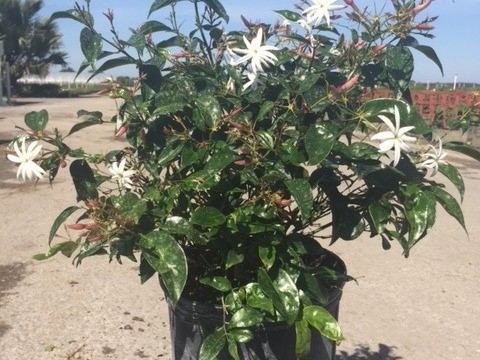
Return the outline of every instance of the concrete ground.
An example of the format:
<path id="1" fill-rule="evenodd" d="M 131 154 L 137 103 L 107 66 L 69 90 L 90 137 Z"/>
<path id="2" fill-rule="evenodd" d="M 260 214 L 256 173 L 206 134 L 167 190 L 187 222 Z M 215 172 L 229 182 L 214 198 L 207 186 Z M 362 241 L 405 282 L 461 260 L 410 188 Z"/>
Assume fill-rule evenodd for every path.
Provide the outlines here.
<path id="1" fill-rule="evenodd" d="M 137 274 L 137 264 L 125 260 L 124 264 L 109 263 L 106 257 L 86 259 L 80 267 L 71 266 L 71 260 L 58 256 L 43 262 L 32 260 L 32 255 L 46 251 L 48 234 L 53 221 L 60 212 L 75 201 L 75 194 L 66 169 L 62 170 L 52 188 L 45 180 L 36 184 L 19 182 L 15 177 L 16 167 L 2 155 L 0 159 L 0 298 L 0 360 L 92 359 L 170 359 L 170 345 L 166 304 L 158 284 L 153 279 L 141 287 Z M 384 251 L 378 239 L 361 238 L 350 242 L 339 241 L 330 248 L 344 259 L 351 275 L 358 279 L 358 284 L 352 282 L 345 285 L 339 320 L 347 339 L 337 348 L 338 360 L 371 359 L 387 360 L 480 359 L 480 290 L 478 278 L 480 274 L 480 223 L 478 207 L 480 203 L 480 164 L 462 156 L 450 154 L 448 158 L 459 167 L 466 183 L 467 191 L 463 205 L 469 236 L 440 208 L 436 228 L 414 248 L 409 259 L 402 258 L 400 246 L 394 245 L 390 251 Z M 45 108 L 50 112 L 50 128 L 70 129 L 75 120 L 75 114 L 78 109 L 95 110 L 102 109 L 107 120 L 115 113 L 115 103 L 107 98 L 92 97 L 75 99 L 24 99 L 14 107 L 0 107 L 0 149 L 18 132 L 14 127 L 23 125 L 23 114 Z M 87 150 L 107 150 L 113 142 L 113 123 L 100 127 L 93 127 L 71 138 L 76 145 L 87 142 Z"/>

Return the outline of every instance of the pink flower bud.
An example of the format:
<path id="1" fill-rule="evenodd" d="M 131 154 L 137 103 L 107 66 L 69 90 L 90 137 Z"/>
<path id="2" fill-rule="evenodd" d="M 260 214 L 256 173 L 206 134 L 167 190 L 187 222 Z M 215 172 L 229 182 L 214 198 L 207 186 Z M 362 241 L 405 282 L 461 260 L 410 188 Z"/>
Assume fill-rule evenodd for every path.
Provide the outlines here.
<path id="1" fill-rule="evenodd" d="M 124 124 L 123 123 L 115 134 L 115 137 L 118 138 L 122 136 L 127 130 L 127 126 Z"/>
<path id="2" fill-rule="evenodd" d="M 424 23 L 421 23 L 416 25 L 416 29 L 428 31 L 430 30 L 434 30 L 432 29 L 436 28 L 428 24 Z"/>
<path id="3" fill-rule="evenodd" d="M 81 223 L 77 223 L 75 224 L 71 224 L 67 225 L 67 228 L 74 230 L 84 230 L 86 226 L 84 226 L 86 225 Z"/>
<path id="4" fill-rule="evenodd" d="M 249 128 L 244 125 L 233 121 L 229 121 L 229 124 L 233 127 L 242 132 L 248 132 Z"/>
<path id="5" fill-rule="evenodd" d="M 347 5 L 352 7 L 355 11 L 359 12 L 359 9 L 355 3 L 354 0 L 344 0 L 344 1 Z"/>
<path id="6" fill-rule="evenodd" d="M 96 93 L 96 95 L 100 95 L 105 94 L 110 92 L 112 90 L 109 88 L 105 88 L 103 89 L 102 89 Z"/>
<path id="7" fill-rule="evenodd" d="M 282 207 L 286 207 L 291 205 L 293 202 L 293 200 L 289 199 L 278 199 L 274 201 L 276 204 Z"/>
<path id="8" fill-rule="evenodd" d="M 101 228 L 95 223 L 88 223 L 90 224 L 86 224 L 85 227 L 88 230 L 97 230 Z"/>
<path id="9" fill-rule="evenodd" d="M 386 47 L 386 45 L 378 45 L 374 47 L 372 48 L 374 49 L 372 49 L 374 53 L 379 53 L 383 51 Z"/>
<path id="10" fill-rule="evenodd" d="M 360 76 L 359 74 L 358 74 L 354 76 L 346 82 L 339 88 L 340 92 L 343 92 L 348 90 L 354 86 L 358 81 Z"/>
<path id="11" fill-rule="evenodd" d="M 100 240 L 104 238 L 103 234 L 99 234 L 95 236 L 89 236 L 86 240 L 89 242 L 95 242 Z"/>
<path id="12" fill-rule="evenodd" d="M 425 0 L 423 3 L 413 8 L 410 12 L 414 17 L 416 15 L 425 9 L 430 5 L 433 0 Z"/>
<path id="13" fill-rule="evenodd" d="M 355 47 L 359 48 L 366 44 L 367 43 L 363 40 L 359 40 L 355 45 Z"/>

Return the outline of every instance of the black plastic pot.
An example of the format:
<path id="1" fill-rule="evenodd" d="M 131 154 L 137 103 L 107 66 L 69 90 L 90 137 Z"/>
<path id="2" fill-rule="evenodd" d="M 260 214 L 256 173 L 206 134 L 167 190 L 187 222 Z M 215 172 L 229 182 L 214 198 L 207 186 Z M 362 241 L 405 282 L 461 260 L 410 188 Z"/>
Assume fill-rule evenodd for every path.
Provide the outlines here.
<path id="1" fill-rule="evenodd" d="M 221 308 L 181 298 L 174 309 L 169 305 L 169 312 L 172 346 L 172 360 L 197 360 L 201 344 L 206 335 L 223 322 Z M 244 360 L 295 360 L 295 328 L 283 323 L 265 323 L 254 330 L 254 338 L 249 342 L 238 346 L 240 358 Z M 312 329 L 311 348 L 310 355 L 305 359 L 312 360 L 333 360 L 335 356 L 336 345 Z M 331 289 L 329 296 L 329 303 L 325 308 L 338 320 L 339 303 L 342 293 L 343 284 Z M 344 262 L 337 256 L 329 251 L 328 266 L 340 273 L 346 274 L 346 268 Z M 221 360 L 227 360 L 231 359 L 227 351 L 223 351 L 216 359 Z"/>

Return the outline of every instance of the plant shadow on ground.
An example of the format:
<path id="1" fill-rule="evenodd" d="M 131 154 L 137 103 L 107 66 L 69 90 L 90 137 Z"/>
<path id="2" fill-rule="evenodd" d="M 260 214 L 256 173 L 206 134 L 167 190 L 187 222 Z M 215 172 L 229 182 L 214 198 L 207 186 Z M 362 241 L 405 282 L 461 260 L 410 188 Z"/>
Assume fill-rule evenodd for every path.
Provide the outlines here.
<path id="1" fill-rule="evenodd" d="M 340 351 L 336 356 L 335 360 L 399 360 L 404 358 L 394 354 L 396 347 L 392 346 L 388 346 L 380 343 L 378 346 L 378 350 L 371 350 L 369 346 L 365 345 L 358 345 L 354 352 L 350 354 L 345 351 Z"/>
<path id="2" fill-rule="evenodd" d="M 0 307 L 4 306 L 3 305 L 4 298 L 9 295 L 14 288 L 27 276 L 27 264 L 18 262 L 5 265 L 0 265 Z M 0 338 L 12 327 L 4 321 L 0 320 Z"/>

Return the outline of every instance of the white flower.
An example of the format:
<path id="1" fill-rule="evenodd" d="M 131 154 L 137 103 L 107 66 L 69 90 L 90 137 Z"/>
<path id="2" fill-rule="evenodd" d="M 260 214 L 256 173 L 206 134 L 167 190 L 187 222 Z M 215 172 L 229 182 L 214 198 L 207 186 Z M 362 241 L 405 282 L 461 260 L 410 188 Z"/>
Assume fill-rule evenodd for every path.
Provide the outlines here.
<path id="1" fill-rule="evenodd" d="M 428 169 L 432 169 L 431 176 L 434 176 L 438 170 L 439 164 L 443 164 L 447 163 L 443 160 L 448 154 L 442 151 L 442 142 L 440 138 L 437 138 L 438 144 L 438 150 L 433 146 L 429 144 L 428 147 L 433 151 L 429 153 L 426 153 L 422 155 L 426 160 L 421 163 L 419 166 Z"/>
<path id="2" fill-rule="evenodd" d="M 109 169 L 109 170 L 112 175 L 112 179 L 117 181 L 120 187 L 124 187 L 130 189 L 132 188 L 132 181 L 130 178 L 137 172 L 134 170 L 125 170 L 125 166 L 126 160 L 127 159 L 123 158 L 120 163 L 119 165 L 118 162 L 114 162 Z"/>
<path id="3" fill-rule="evenodd" d="M 231 93 L 235 93 L 235 82 L 233 78 L 231 76 L 227 82 L 226 86 L 226 90 Z"/>
<path id="4" fill-rule="evenodd" d="M 341 5 L 332 5 L 338 0 L 311 0 L 313 5 L 304 10 L 302 14 L 306 16 L 307 20 L 310 24 L 314 24 L 314 26 L 318 26 L 321 21 L 324 18 L 328 26 L 330 26 L 330 18 L 329 11 L 333 11 L 342 9 L 347 6 Z"/>
<path id="5" fill-rule="evenodd" d="M 274 46 L 268 45 L 262 45 L 263 35 L 263 30 L 261 27 L 258 32 L 256 37 L 250 42 L 248 40 L 245 36 L 243 37 L 245 45 L 247 46 L 247 49 L 242 49 L 236 48 L 231 50 L 237 53 L 243 54 L 243 56 L 235 62 L 235 66 L 250 60 L 251 61 L 252 71 L 255 73 L 259 71 L 263 72 L 263 66 L 267 67 L 272 64 L 278 59 L 271 51 L 280 50 Z"/>
<path id="6" fill-rule="evenodd" d="M 25 138 L 21 138 L 21 150 L 18 146 L 18 141 L 14 143 L 14 149 L 17 155 L 8 154 L 7 157 L 10 161 L 20 164 L 17 171 L 17 178 L 22 177 L 25 182 L 27 178 L 31 180 L 35 177 L 41 179 L 46 172 L 39 165 L 34 162 L 34 160 L 40 152 L 42 147 L 41 145 L 36 145 L 39 143 L 36 141 L 32 142 L 26 149 Z"/>
<path id="7" fill-rule="evenodd" d="M 398 107 L 394 106 L 395 127 L 389 118 L 383 115 L 379 115 L 379 118 L 388 126 L 389 130 L 378 133 L 371 137 L 372 140 L 378 140 L 382 141 L 379 146 L 380 152 L 385 153 L 394 148 L 394 161 L 393 166 L 397 165 L 400 159 L 401 151 L 410 151 L 410 147 L 405 143 L 416 141 L 417 138 L 406 135 L 406 133 L 415 128 L 412 126 L 400 127 L 400 116 Z"/>
<path id="8" fill-rule="evenodd" d="M 252 89 L 254 89 L 258 88 L 259 82 L 260 84 L 259 77 L 260 74 L 256 72 L 250 73 L 252 72 L 248 72 L 247 75 L 248 80 L 243 86 L 242 90 L 245 91 L 247 88 L 252 87 Z"/>

